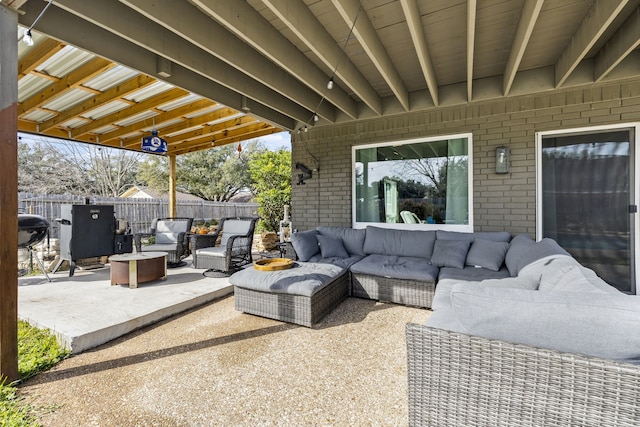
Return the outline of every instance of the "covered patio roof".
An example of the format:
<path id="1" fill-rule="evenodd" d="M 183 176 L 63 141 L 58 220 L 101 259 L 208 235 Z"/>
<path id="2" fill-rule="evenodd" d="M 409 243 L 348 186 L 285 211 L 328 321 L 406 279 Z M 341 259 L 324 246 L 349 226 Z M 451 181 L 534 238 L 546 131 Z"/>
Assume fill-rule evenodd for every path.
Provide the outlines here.
<path id="1" fill-rule="evenodd" d="M 627 78 L 640 76 L 640 0 L 370 0 L 363 2 L 356 0 L 252 0 L 236 2 L 221 0 L 104 0 L 99 2 L 57 0 L 41 15 L 47 0 L 3 0 L 4 4 L 19 11 L 20 35 L 32 25 L 36 43 L 31 49 L 19 43 L 19 130 L 117 147 L 139 149 L 140 138 L 155 128 L 169 141 L 169 154 L 180 154 L 282 131 L 423 110 Z M 330 79 L 334 89 L 326 88 Z"/>

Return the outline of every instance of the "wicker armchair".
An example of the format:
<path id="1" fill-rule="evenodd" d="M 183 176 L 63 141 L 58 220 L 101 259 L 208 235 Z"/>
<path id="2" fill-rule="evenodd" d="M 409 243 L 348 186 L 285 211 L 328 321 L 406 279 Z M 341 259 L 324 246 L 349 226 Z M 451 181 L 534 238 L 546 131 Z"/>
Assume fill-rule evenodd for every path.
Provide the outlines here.
<path id="1" fill-rule="evenodd" d="M 421 325 L 409 324 L 406 330 L 408 358 L 409 425 L 414 426 L 601 426 L 640 426 L 640 366 L 631 364 L 538 348 L 456 333 Z"/>
<path id="2" fill-rule="evenodd" d="M 214 270 L 224 273 L 232 273 L 244 265 L 252 262 L 252 250 L 253 238 L 257 217 L 221 218 L 215 234 L 199 235 L 191 235 L 191 247 L 193 258 L 192 267 L 200 269 Z M 215 245 L 220 237 L 220 246 Z"/>
<path id="3" fill-rule="evenodd" d="M 175 267 L 184 265 L 182 259 L 189 255 L 189 236 L 193 220 L 193 218 L 174 217 L 172 218 L 159 218 L 152 223 L 150 232 L 146 233 L 135 233 L 134 239 L 137 252 L 156 251 L 167 252 L 167 263 L 168 267 Z M 142 246 L 142 238 L 154 237 L 155 241 L 152 245 Z"/>

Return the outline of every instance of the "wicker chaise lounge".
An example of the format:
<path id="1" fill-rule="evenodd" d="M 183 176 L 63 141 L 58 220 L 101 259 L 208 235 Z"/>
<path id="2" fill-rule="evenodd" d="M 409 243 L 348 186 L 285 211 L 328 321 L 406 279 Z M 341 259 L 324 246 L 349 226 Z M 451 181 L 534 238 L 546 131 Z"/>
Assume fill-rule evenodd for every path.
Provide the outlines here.
<path id="1" fill-rule="evenodd" d="M 406 329 L 408 360 L 409 426 L 535 426 L 630 427 L 640 425 L 640 366 L 631 364 L 538 348 L 462 334 L 420 325 L 409 324 Z"/>

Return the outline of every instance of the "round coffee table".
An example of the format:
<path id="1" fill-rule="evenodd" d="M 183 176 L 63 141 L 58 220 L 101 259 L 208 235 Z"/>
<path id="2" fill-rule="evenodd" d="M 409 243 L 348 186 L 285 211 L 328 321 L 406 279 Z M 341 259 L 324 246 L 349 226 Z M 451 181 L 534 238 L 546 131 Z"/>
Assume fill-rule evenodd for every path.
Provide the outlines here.
<path id="1" fill-rule="evenodd" d="M 111 285 L 122 284 L 128 284 L 130 288 L 137 288 L 138 283 L 142 283 L 160 279 L 166 279 L 167 273 L 167 264 L 166 259 L 168 252 L 140 252 L 142 253 L 122 254 L 109 256 L 110 266 Z"/>

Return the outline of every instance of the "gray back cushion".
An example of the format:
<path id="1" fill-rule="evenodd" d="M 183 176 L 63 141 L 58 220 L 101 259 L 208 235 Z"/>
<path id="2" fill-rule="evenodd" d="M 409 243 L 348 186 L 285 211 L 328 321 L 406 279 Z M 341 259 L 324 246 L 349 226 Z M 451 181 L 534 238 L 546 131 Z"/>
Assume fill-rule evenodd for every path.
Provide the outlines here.
<path id="1" fill-rule="evenodd" d="M 569 292 L 586 293 L 599 293 L 622 294 L 618 290 L 601 279 L 594 271 L 583 266 L 574 258 L 566 256 L 562 256 L 551 259 L 542 266 L 536 266 L 540 276 L 539 291 Z M 524 270 L 521 275 L 525 275 Z"/>
<path id="2" fill-rule="evenodd" d="M 222 234 L 221 239 L 221 247 L 226 247 L 228 240 L 231 236 L 240 235 L 245 235 L 249 232 L 251 221 L 249 220 L 235 220 L 225 220 L 223 224 Z"/>
<path id="3" fill-rule="evenodd" d="M 433 253 L 431 259 L 431 264 L 440 267 L 453 267 L 463 269 L 471 241 L 469 240 L 435 240 Z"/>
<path id="4" fill-rule="evenodd" d="M 349 255 L 344 247 L 342 240 L 338 237 L 331 236 L 318 234 L 316 237 L 319 245 L 322 258 L 330 258 L 334 257 L 343 258 L 349 258 Z"/>
<path id="5" fill-rule="evenodd" d="M 188 221 L 184 220 L 159 220 L 156 225 L 155 244 L 163 244 L 176 243 L 178 238 L 179 233 L 183 232 L 187 232 Z"/>
<path id="6" fill-rule="evenodd" d="M 505 257 L 505 263 L 512 277 L 517 276 L 519 271 L 518 267 L 521 260 L 524 256 L 535 243 L 535 241 L 529 236 L 525 234 L 519 234 L 512 239 Z"/>
<path id="7" fill-rule="evenodd" d="M 561 351 L 634 363 L 640 363 L 640 296 L 631 296 L 620 294 L 560 292 L 544 292 L 527 290 L 471 286 L 461 283 L 453 286 L 451 293 L 451 304 L 457 320 L 462 327 L 462 333 Z"/>
<path id="8" fill-rule="evenodd" d="M 510 242 L 511 238 L 511 233 L 506 231 L 492 232 L 474 232 L 470 233 L 464 232 L 458 232 L 442 230 L 437 230 L 436 233 L 437 239 L 442 240 L 465 240 L 472 241 L 478 238 L 481 239 L 497 242 Z"/>
<path id="9" fill-rule="evenodd" d="M 432 257 L 434 243 L 436 236 L 435 231 L 425 231 L 388 229 L 370 226 L 367 226 L 364 247 L 365 254 L 374 254 L 417 257 L 428 259 Z"/>
<path id="10" fill-rule="evenodd" d="M 317 238 L 317 230 L 307 230 L 309 231 L 296 232 L 291 235 L 291 242 L 294 249 L 299 260 L 305 262 L 315 255 L 320 252 L 320 250 Z"/>
<path id="11" fill-rule="evenodd" d="M 499 242 L 476 238 L 471 245 L 466 260 L 466 265 L 486 268 L 495 271 L 500 270 L 504 262 L 505 256 L 509 247 L 508 242 Z"/>
<path id="12" fill-rule="evenodd" d="M 350 255 L 357 255 L 362 256 L 366 255 L 364 251 L 364 245 L 366 233 L 366 229 L 355 229 L 344 227 L 318 226 L 316 229 L 319 234 L 341 238 L 344 247 Z"/>

